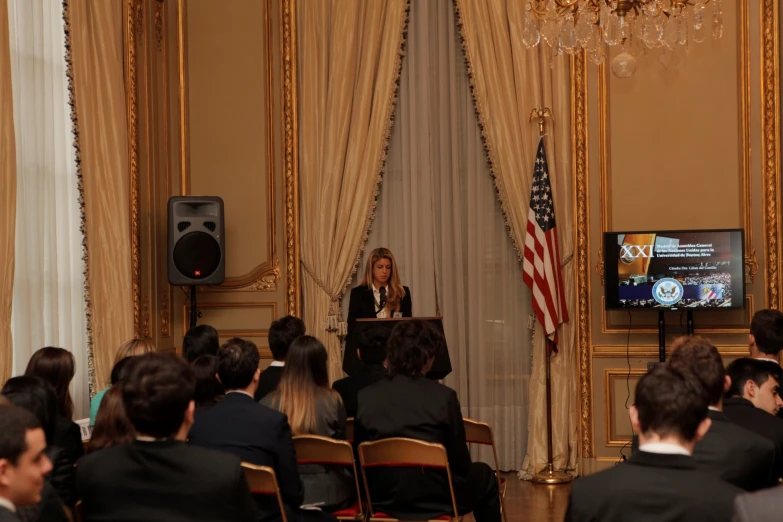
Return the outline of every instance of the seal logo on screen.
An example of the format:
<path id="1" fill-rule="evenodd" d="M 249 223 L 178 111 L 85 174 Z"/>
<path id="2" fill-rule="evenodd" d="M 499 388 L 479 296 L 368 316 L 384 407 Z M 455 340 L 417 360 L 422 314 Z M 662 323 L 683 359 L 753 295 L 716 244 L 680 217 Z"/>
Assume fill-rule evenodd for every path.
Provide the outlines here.
<path id="1" fill-rule="evenodd" d="M 663 278 L 656 282 L 653 287 L 653 298 L 659 303 L 665 306 L 670 306 L 675 304 L 681 300 L 683 296 L 683 287 L 680 282 L 672 278 Z"/>

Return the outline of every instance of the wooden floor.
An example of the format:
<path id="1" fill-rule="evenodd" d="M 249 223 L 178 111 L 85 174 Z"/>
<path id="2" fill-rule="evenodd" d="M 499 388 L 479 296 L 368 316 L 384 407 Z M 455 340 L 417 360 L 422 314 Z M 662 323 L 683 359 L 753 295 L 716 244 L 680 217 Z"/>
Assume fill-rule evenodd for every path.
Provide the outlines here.
<path id="1" fill-rule="evenodd" d="M 570 484 L 555 486 L 551 486 L 534 484 L 528 481 L 521 481 L 517 478 L 516 473 L 501 473 L 506 480 L 506 494 L 504 502 L 507 513 L 506 522 L 517 522 L 521 521 L 532 522 L 562 522 L 567 508 Z"/>

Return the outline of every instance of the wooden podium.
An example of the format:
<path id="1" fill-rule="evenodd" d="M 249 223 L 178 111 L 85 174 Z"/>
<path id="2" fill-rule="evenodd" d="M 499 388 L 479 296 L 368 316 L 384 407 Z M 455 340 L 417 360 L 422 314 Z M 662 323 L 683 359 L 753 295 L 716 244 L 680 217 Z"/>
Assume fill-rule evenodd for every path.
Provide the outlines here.
<path id="1" fill-rule="evenodd" d="M 389 318 L 381 319 L 369 318 L 357 319 L 346 338 L 346 343 L 343 358 L 343 371 L 349 375 L 357 373 L 362 368 L 362 363 L 358 356 L 357 352 L 361 332 L 371 329 L 378 328 L 386 332 L 386 340 L 390 337 L 392 329 L 400 322 L 416 319 L 427 322 L 443 334 L 442 317 L 415 317 L 413 318 Z M 432 367 L 427 377 L 434 380 L 444 379 L 452 370 L 447 345 L 444 341 L 444 349 L 436 356 Z"/>

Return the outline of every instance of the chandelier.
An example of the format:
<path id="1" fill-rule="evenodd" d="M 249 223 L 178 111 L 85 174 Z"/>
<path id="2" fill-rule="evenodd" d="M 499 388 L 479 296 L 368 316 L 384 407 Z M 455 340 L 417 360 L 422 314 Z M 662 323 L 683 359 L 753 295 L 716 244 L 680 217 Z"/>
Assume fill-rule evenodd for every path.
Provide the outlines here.
<path id="1" fill-rule="evenodd" d="M 564 53 L 572 55 L 584 48 L 589 59 L 596 64 L 604 63 L 609 47 L 620 49 L 611 63 L 612 72 L 618 77 L 627 78 L 633 75 L 636 69 L 636 59 L 647 54 L 649 49 L 662 48 L 661 62 L 668 68 L 675 69 L 691 42 L 703 43 L 711 32 L 714 39 L 721 39 L 723 31 L 722 0 L 527 0 L 522 40 L 526 47 L 531 48 L 543 42 L 549 45 L 554 55 Z"/>

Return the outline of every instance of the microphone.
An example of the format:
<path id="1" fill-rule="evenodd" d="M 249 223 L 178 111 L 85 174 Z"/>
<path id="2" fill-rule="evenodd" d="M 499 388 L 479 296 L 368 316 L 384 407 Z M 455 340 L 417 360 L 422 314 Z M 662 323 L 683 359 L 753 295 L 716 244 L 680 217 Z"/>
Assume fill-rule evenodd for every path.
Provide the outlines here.
<path id="1" fill-rule="evenodd" d="M 385 307 L 387 302 L 387 294 L 386 289 L 385 287 L 381 287 L 379 291 L 380 295 L 380 308 L 382 311 Z"/>

